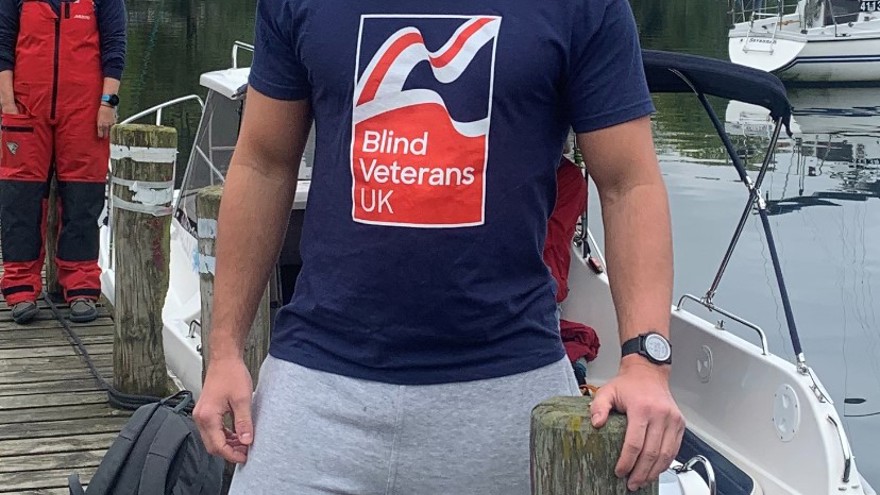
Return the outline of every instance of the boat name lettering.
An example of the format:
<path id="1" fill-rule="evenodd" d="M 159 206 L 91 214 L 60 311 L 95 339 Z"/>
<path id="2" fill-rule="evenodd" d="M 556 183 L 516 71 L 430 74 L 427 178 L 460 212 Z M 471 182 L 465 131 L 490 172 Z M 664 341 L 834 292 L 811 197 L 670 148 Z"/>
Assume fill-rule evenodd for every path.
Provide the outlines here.
<path id="1" fill-rule="evenodd" d="M 861 0 L 860 7 L 861 11 L 866 12 L 870 12 L 877 11 L 880 3 L 880 1 L 876 0 Z"/>
<path id="2" fill-rule="evenodd" d="M 757 38 L 751 37 L 746 40 L 747 44 L 754 43 L 758 43 L 771 44 L 775 43 L 773 39 L 765 38 Z"/>

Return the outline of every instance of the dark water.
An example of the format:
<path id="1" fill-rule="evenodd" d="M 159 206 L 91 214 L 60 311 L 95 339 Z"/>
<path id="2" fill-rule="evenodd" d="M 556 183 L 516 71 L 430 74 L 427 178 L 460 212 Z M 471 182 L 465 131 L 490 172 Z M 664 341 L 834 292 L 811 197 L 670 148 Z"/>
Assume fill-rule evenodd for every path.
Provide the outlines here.
<path id="1" fill-rule="evenodd" d="M 771 219 L 806 357 L 831 393 L 855 450 L 862 473 L 877 486 L 880 480 L 880 342 L 880 129 L 880 108 L 876 88 L 866 89 L 791 89 L 789 95 L 796 110 L 795 137 L 782 139 L 763 187 L 773 213 Z M 694 98 L 662 95 L 656 97 L 655 137 L 671 200 L 675 240 L 676 292 L 702 294 L 708 288 L 747 197 L 706 116 Z M 128 64 L 121 91 L 123 116 L 166 100 L 193 92 L 205 96 L 197 81 L 201 72 L 229 67 L 233 40 L 252 41 L 255 0 L 129 0 L 130 30 Z M 764 327 L 773 353 L 794 358 L 769 256 L 756 216 L 751 218 L 715 299 L 716 303 Z M 718 0 L 684 0 L 673 2 L 633 0 L 644 47 L 726 58 L 726 3 Z M 759 115 L 751 115 L 740 105 L 713 99 L 717 113 L 730 116 L 729 128 L 739 151 L 751 166 L 758 166 L 768 136 Z M 180 129 L 182 161 L 188 154 L 188 146 L 198 123 L 199 109 L 196 105 L 167 113 L 165 122 Z M 731 326 L 731 330 L 754 342 L 754 335 Z M 593 217 L 590 225 L 598 227 L 598 218 Z"/>

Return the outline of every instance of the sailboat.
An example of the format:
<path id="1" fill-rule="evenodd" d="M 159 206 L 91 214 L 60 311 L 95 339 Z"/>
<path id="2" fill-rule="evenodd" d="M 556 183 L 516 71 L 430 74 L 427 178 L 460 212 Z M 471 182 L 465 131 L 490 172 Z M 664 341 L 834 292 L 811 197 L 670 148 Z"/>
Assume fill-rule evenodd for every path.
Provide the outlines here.
<path id="1" fill-rule="evenodd" d="M 808 82 L 868 82 L 880 80 L 880 15 L 878 11 L 879 2 L 875 0 L 800 0 L 796 3 L 787 3 L 783 0 L 764 6 L 764 0 L 731 0 L 732 23 L 728 35 L 728 53 L 730 62 L 770 72 L 787 81 Z"/>

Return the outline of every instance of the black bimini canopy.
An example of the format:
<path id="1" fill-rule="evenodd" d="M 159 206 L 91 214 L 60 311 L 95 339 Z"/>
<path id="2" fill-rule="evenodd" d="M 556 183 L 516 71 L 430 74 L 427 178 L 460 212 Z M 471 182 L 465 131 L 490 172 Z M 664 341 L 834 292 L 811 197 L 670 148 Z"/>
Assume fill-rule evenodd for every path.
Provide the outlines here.
<path id="1" fill-rule="evenodd" d="M 643 50 L 643 60 L 649 87 L 652 92 L 698 92 L 719 97 L 757 105 L 767 108 L 775 121 L 780 119 L 788 127 L 791 114 L 791 108 L 783 83 L 773 74 L 722 60 L 695 55 L 651 50 Z"/>

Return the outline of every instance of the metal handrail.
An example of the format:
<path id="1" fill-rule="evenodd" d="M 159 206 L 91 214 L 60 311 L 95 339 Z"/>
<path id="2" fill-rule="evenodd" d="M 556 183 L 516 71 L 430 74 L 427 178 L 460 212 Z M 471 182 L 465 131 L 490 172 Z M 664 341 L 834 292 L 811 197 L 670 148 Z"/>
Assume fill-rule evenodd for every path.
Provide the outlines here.
<path id="1" fill-rule="evenodd" d="M 676 311 L 681 310 L 685 300 L 691 300 L 703 306 L 711 312 L 716 312 L 737 322 L 757 332 L 760 338 L 761 342 L 762 355 L 766 356 L 769 355 L 769 347 L 766 334 L 761 327 L 742 318 L 719 307 L 704 298 L 699 298 L 691 294 L 685 294 L 680 298 L 676 307 Z"/>
<path id="2" fill-rule="evenodd" d="M 833 7 L 830 0 L 824 0 L 823 4 L 825 8 L 829 10 L 829 17 L 831 18 L 834 28 L 834 36 L 838 38 L 838 24 L 837 19 L 833 11 Z M 823 27 L 826 26 L 824 19 L 822 21 Z"/>
<path id="3" fill-rule="evenodd" d="M 239 68 L 238 65 L 238 52 L 239 48 L 246 50 L 254 54 L 254 46 L 250 44 L 240 41 L 236 40 L 233 44 L 232 53 L 232 68 L 235 69 Z"/>
<path id="4" fill-rule="evenodd" d="M 694 466 L 699 463 L 703 465 L 706 471 L 706 476 L 710 495 L 716 495 L 717 491 L 715 474 L 711 462 L 705 457 L 701 455 L 696 455 L 680 467 L 675 470 L 679 473 L 684 473 L 693 470 Z"/>
<path id="5" fill-rule="evenodd" d="M 201 335 L 201 324 L 200 320 L 196 319 L 195 319 L 190 322 L 188 329 L 187 338 L 195 338 L 195 332 L 196 334 L 195 326 L 199 327 L 199 331 Z"/>
<path id="6" fill-rule="evenodd" d="M 156 112 L 156 125 L 162 125 L 162 109 L 191 100 L 196 100 L 199 104 L 202 110 L 204 110 L 205 104 L 201 97 L 195 94 L 189 95 L 173 99 L 157 105 L 137 113 L 121 121 L 120 124 L 127 124 Z"/>
<path id="7" fill-rule="evenodd" d="M 155 125 L 162 125 L 162 109 L 192 100 L 198 102 L 203 113 L 205 104 L 201 97 L 195 94 L 191 94 L 183 97 L 175 98 L 149 108 L 130 116 L 118 123 L 121 124 L 127 124 L 133 122 L 151 114 L 156 113 Z M 105 200 L 107 204 L 107 220 L 112 226 L 113 197 L 109 186 L 105 192 Z M 111 268 L 115 268 L 115 247 L 111 240 L 109 264 Z M 172 182 L 176 181 L 176 166 L 172 175 Z M 109 175 L 109 170 L 112 169 L 112 163 L 108 165 L 108 177 Z"/>
<path id="8" fill-rule="evenodd" d="M 844 435 L 840 424 L 831 416 L 827 416 L 827 418 L 831 424 L 835 427 L 840 441 L 844 459 L 844 469 L 841 479 L 843 483 L 849 483 L 850 479 L 852 463 L 854 457 L 847 443 L 844 439 Z"/>

